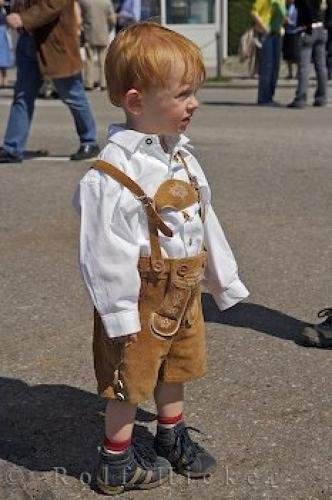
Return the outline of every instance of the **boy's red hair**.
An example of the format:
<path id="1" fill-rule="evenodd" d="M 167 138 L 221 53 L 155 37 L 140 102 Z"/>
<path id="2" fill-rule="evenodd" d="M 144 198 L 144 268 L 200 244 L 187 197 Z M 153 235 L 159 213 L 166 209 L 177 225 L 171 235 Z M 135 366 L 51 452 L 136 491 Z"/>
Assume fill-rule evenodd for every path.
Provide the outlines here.
<path id="1" fill-rule="evenodd" d="M 122 98 L 131 87 L 140 90 L 147 90 L 153 87 L 164 87 L 167 82 L 167 78 L 172 69 L 172 63 L 179 61 L 184 62 L 184 71 L 181 84 L 192 83 L 196 89 L 204 82 L 206 74 L 201 52 L 199 48 L 190 40 L 178 33 L 152 22 L 144 22 L 133 25 L 121 30 L 109 46 L 105 64 L 105 72 L 109 96 L 112 103 L 120 107 Z"/>

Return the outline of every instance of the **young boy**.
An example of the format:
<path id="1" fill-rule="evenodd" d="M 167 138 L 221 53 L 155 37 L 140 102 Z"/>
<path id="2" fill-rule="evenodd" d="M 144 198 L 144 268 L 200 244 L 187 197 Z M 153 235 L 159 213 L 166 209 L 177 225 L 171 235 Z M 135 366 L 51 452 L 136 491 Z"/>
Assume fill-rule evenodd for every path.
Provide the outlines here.
<path id="1" fill-rule="evenodd" d="M 211 455 L 191 439 L 183 419 L 184 399 L 184 382 L 201 377 L 205 371 L 205 343 L 200 291 L 203 276 L 220 309 L 226 309 L 249 295 L 238 277 L 236 262 L 210 203 L 210 190 L 204 174 L 189 149 L 188 140 L 183 134 L 198 106 L 195 94 L 206 76 L 200 51 L 193 43 L 177 33 L 153 23 L 140 23 L 122 30 L 110 45 L 106 61 L 106 73 L 109 96 L 112 103 L 123 108 L 126 118 L 126 124 L 110 127 L 109 142 L 92 168 L 80 182 L 76 199 L 81 215 L 80 258 L 82 274 L 95 307 L 94 348 L 94 362 L 99 394 L 108 399 L 105 422 L 105 435 L 97 478 L 100 489 L 107 494 L 115 494 L 133 488 L 145 489 L 157 486 L 168 479 L 171 467 L 179 473 L 193 477 L 204 477 L 212 473 L 216 463 Z M 158 426 L 153 451 L 131 441 L 137 405 L 153 394 L 158 412 Z"/>

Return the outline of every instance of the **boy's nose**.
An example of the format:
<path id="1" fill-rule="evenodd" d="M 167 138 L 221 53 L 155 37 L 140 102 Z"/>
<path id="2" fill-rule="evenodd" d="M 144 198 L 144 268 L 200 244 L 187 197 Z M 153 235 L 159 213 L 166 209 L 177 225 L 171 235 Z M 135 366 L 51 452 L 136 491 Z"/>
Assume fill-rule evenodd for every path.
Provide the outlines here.
<path id="1" fill-rule="evenodd" d="M 194 95 L 193 94 L 190 98 L 189 102 L 188 103 L 188 108 L 192 110 L 193 110 L 197 109 L 199 105 L 198 101 Z"/>

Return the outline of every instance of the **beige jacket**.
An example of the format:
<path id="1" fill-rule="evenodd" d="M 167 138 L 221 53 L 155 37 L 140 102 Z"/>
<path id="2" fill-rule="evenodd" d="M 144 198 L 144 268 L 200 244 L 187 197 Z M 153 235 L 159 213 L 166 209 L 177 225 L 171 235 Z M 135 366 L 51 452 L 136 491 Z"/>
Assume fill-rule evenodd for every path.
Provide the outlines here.
<path id="1" fill-rule="evenodd" d="M 115 23 L 115 17 L 114 8 L 111 0 L 80 0 L 82 14 L 84 38 L 85 42 L 93 46 L 107 46 L 109 41 L 109 34 Z"/>

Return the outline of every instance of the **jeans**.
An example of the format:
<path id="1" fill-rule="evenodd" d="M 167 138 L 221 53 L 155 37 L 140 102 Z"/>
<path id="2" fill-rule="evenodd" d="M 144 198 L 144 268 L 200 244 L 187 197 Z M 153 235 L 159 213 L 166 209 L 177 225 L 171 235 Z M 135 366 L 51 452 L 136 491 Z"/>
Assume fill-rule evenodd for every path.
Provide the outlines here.
<path id="1" fill-rule="evenodd" d="M 317 86 L 315 94 L 315 102 L 326 103 L 327 99 L 327 80 L 326 57 L 325 48 L 327 39 L 326 30 L 322 27 L 312 29 L 312 34 L 304 32 L 300 33 L 299 50 L 298 77 L 298 84 L 295 99 L 295 101 L 305 104 L 307 100 L 307 95 L 311 62 L 313 61 L 316 74 Z"/>
<path id="2" fill-rule="evenodd" d="M 260 51 L 259 62 L 259 71 L 258 94 L 258 104 L 272 103 L 277 83 L 279 72 L 281 49 L 282 45 L 281 36 L 277 34 L 267 34 L 261 36 L 262 47 Z"/>
<path id="3" fill-rule="evenodd" d="M 18 39 L 16 59 L 17 65 L 17 78 L 15 86 L 13 102 L 11 108 L 6 130 L 3 144 L 3 148 L 9 153 L 15 156 L 22 158 L 26 145 L 37 96 L 43 80 L 39 69 L 36 52 L 35 44 L 33 38 L 24 32 Z M 53 81 L 55 88 L 63 102 L 68 106 L 73 116 L 78 136 L 81 144 L 97 144 L 96 131 L 96 125 L 85 93 L 81 73 L 69 77 L 54 79 Z"/>

